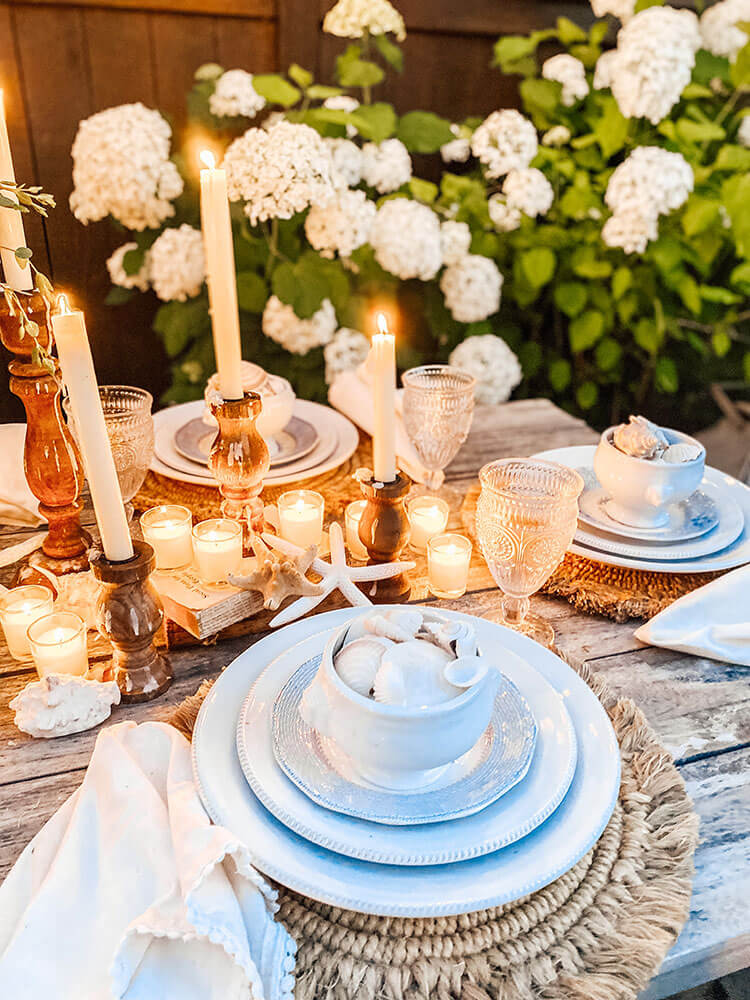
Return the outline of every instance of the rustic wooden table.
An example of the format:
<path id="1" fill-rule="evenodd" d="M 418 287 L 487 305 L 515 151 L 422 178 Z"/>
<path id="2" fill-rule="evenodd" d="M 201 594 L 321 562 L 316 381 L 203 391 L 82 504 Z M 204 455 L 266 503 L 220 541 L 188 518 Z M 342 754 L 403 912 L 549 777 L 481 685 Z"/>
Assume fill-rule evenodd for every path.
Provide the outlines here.
<path id="1" fill-rule="evenodd" d="M 539 597 L 533 603 L 556 627 L 558 647 L 573 661 L 584 662 L 603 675 L 618 693 L 632 697 L 644 710 L 664 746 L 674 755 L 701 820 L 701 842 L 696 855 L 696 871 L 690 920 L 644 996 L 653 1000 L 750 966 L 750 694 L 747 671 L 731 665 L 641 646 L 633 638 L 633 627 L 579 614 L 562 601 Z M 4 876 L 26 844 L 81 781 L 96 738 L 96 730 L 51 741 L 31 739 L 15 729 L 7 703 L 33 676 L 33 668 L 12 660 L 4 646 L 0 652 L 0 876 Z M 545 400 L 528 400 L 497 407 L 478 407 L 470 437 L 450 468 L 443 493 L 452 505 L 451 526 L 460 527 L 460 502 L 484 461 L 497 457 L 529 454 L 546 448 L 595 442 L 594 431 Z M 206 678 L 213 677 L 258 636 L 237 638 L 173 653 L 175 680 L 169 692 L 155 703 L 118 708 L 106 725 L 129 719 L 137 722 L 162 717 Z M 482 560 L 475 553 L 466 597 L 443 605 L 479 615 L 498 606 L 498 594 Z M 428 602 L 423 561 L 415 573 L 411 601 Z M 0 545 L 7 546 L 19 538 L 6 530 L 0 537 Z"/>

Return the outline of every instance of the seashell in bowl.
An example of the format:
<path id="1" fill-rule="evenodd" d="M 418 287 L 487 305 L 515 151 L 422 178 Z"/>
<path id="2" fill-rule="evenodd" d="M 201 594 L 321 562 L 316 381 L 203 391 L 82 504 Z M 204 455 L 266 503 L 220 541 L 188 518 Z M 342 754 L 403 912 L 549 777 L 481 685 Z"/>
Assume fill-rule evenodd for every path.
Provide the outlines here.
<path id="1" fill-rule="evenodd" d="M 426 641 L 413 639 L 394 645 L 383 657 L 373 682 L 373 695 L 376 701 L 382 704 L 413 708 L 438 705 L 448 701 L 462 693 L 462 689 L 450 683 L 443 675 L 447 664 L 453 661 L 453 655 Z"/>
<path id="2" fill-rule="evenodd" d="M 374 635 L 385 637 L 397 642 L 403 642 L 413 639 L 423 624 L 423 616 L 420 611 L 409 609 L 399 609 L 380 613 L 376 613 L 366 616 L 363 622 L 365 631 Z"/>
<path id="3" fill-rule="evenodd" d="M 395 644 L 385 637 L 370 636 L 357 639 L 343 647 L 335 656 L 334 665 L 337 673 L 347 686 L 364 697 L 369 697 L 374 685 L 375 678 L 386 650 Z"/>
<path id="4" fill-rule="evenodd" d="M 612 435 L 613 445 L 620 451 L 632 457 L 646 459 L 653 459 L 661 456 L 669 443 L 663 431 L 656 425 L 645 417 L 630 415 L 628 424 L 622 424 L 615 428 Z"/>
<path id="5" fill-rule="evenodd" d="M 425 621 L 417 637 L 423 638 L 449 653 L 458 657 L 477 656 L 478 648 L 475 630 L 472 626 L 464 622 L 448 622 L 444 623 Z"/>
<path id="6" fill-rule="evenodd" d="M 461 689 L 466 689 L 475 685 L 483 680 L 489 668 L 486 659 L 477 655 L 467 655 L 458 657 L 447 664 L 443 672 L 444 679 L 450 684 Z"/>
<path id="7" fill-rule="evenodd" d="M 666 463 L 673 464 L 692 461 L 700 456 L 701 450 L 698 446 L 687 443 L 679 442 L 668 446 L 661 456 L 662 461 Z"/>

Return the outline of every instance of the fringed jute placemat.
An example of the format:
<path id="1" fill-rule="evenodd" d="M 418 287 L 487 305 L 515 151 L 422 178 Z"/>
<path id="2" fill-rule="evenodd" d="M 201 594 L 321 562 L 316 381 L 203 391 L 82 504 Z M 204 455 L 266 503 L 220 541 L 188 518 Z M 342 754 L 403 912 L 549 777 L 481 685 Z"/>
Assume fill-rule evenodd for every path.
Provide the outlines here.
<path id="1" fill-rule="evenodd" d="M 721 573 L 672 574 L 625 568 L 602 563 L 567 552 L 562 562 L 542 589 L 543 593 L 564 598 L 578 610 L 591 614 L 600 614 L 620 623 L 633 619 L 651 618 L 679 598 L 718 577 Z M 478 483 L 466 493 L 461 512 L 463 526 L 476 542 L 475 525 L 476 505 L 480 490 Z"/>
<path id="2" fill-rule="evenodd" d="M 597 844 L 573 869 L 543 889 L 512 904 L 454 917 L 415 919 L 374 917 L 318 903 L 279 886 L 279 917 L 298 943 L 295 1000 L 633 1000 L 658 970 L 688 915 L 698 823 L 682 780 L 668 752 L 658 742 L 641 711 L 628 699 L 615 700 L 598 677 L 585 669 L 580 672 L 610 714 L 621 752 L 622 780 L 615 812 Z M 213 682 L 206 682 L 177 708 L 169 720 L 190 738 L 199 707 Z"/>

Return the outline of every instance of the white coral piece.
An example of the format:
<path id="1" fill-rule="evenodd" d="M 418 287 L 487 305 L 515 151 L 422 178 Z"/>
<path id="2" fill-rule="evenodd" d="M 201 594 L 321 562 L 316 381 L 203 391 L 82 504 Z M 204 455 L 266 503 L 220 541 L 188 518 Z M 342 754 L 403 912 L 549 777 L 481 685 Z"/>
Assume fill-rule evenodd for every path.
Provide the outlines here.
<path id="1" fill-rule="evenodd" d="M 85 731 L 99 724 L 110 716 L 112 706 L 120 703 L 120 692 L 116 681 L 100 682 L 73 675 L 49 674 L 40 680 L 29 684 L 8 705 L 15 713 L 15 725 L 22 731 L 36 738 L 52 738 Z"/>

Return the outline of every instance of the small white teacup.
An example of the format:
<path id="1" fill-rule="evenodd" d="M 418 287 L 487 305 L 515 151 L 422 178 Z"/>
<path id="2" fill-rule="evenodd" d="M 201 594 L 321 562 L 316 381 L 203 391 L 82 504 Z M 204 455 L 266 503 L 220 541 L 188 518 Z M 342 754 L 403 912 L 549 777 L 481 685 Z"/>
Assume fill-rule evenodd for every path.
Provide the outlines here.
<path id="1" fill-rule="evenodd" d="M 627 455 L 614 446 L 611 438 L 616 427 L 609 427 L 601 436 L 594 458 L 594 470 L 601 485 L 611 498 L 606 507 L 608 515 L 626 525 L 643 528 L 664 526 L 669 520 L 668 507 L 685 499 L 693 494 L 703 479 L 705 460 L 705 449 L 698 441 L 686 434 L 672 429 L 661 428 L 669 444 L 686 443 L 699 449 L 699 455 L 689 462 L 669 463 L 656 459 L 645 459 Z"/>

